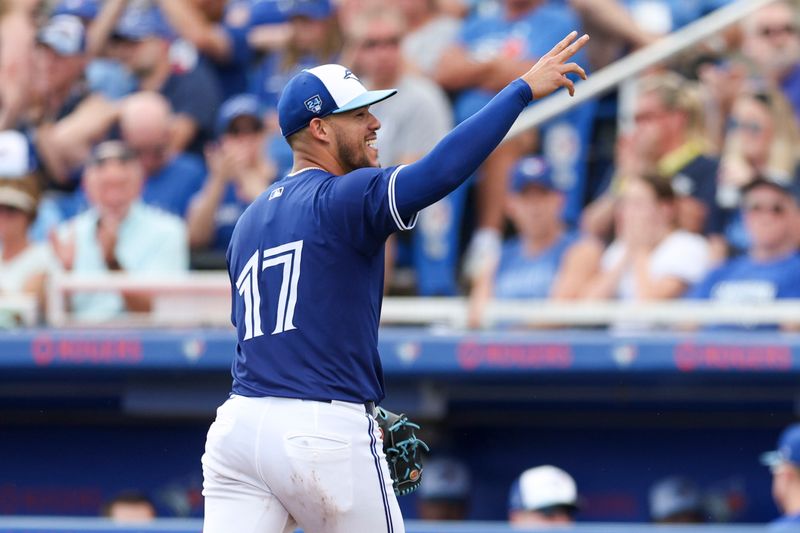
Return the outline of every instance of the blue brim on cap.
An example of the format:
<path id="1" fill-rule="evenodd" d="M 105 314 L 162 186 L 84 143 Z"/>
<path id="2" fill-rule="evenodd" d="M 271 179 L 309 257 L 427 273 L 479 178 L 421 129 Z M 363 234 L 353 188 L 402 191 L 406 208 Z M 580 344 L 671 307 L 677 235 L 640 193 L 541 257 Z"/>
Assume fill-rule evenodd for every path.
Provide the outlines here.
<path id="1" fill-rule="evenodd" d="M 788 462 L 785 456 L 779 450 L 774 450 L 761 454 L 760 459 L 761 464 L 770 467 L 774 467 L 784 463 Z"/>
<path id="2" fill-rule="evenodd" d="M 368 91 L 358 96 L 343 106 L 332 112 L 334 114 L 342 113 L 363 107 L 369 106 L 384 100 L 392 96 L 397 93 L 397 89 L 390 89 L 386 90 L 378 90 Z"/>

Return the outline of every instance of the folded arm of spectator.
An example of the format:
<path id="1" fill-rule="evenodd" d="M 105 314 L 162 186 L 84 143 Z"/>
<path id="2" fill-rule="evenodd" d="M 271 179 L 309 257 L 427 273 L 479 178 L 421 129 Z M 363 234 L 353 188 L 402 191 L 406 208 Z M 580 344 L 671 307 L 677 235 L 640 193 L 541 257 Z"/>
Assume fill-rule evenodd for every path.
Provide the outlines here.
<path id="1" fill-rule="evenodd" d="M 493 298 L 494 290 L 494 280 L 497 270 L 498 262 L 495 260 L 472 279 L 468 302 L 468 327 L 475 329 L 482 327 L 486 307 Z"/>
<path id="2" fill-rule="evenodd" d="M 171 26 L 175 29 L 180 36 L 190 42 L 199 50 L 217 61 L 224 62 L 230 59 L 233 50 L 230 38 L 221 25 L 209 21 L 197 7 L 187 0 L 155 0 Z"/>
<path id="3" fill-rule="evenodd" d="M 656 40 L 661 36 L 647 32 L 641 28 L 621 3 L 616 0 L 569 0 L 570 6 L 585 20 L 589 21 L 600 29 L 622 39 L 636 47 L 647 46 Z"/>
<path id="4" fill-rule="evenodd" d="M 587 282 L 582 294 L 583 298 L 590 299 L 612 299 L 616 298 L 620 283 L 629 267 L 630 261 L 628 252 L 626 252 L 614 266 L 608 270 L 599 272 L 591 279 Z"/>
<path id="5" fill-rule="evenodd" d="M 582 239 L 571 247 L 564 255 L 557 275 L 553 283 L 550 298 L 557 300 L 571 300 L 578 299 L 586 289 L 588 281 L 594 278 L 598 272 L 603 252 L 603 245 L 601 241 L 592 237 Z"/>
<path id="6" fill-rule="evenodd" d="M 682 295 L 686 291 L 688 284 L 683 280 L 676 276 L 667 276 L 654 277 L 651 272 L 651 251 L 638 250 L 634 255 L 633 262 L 634 277 L 636 288 L 635 292 L 639 300 L 647 301 L 652 300 L 663 300 L 676 298 Z"/>
<path id="7" fill-rule="evenodd" d="M 94 57 L 100 54 L 103 50 L 108 42 L 109 38 L 125 10 L 128 4 L 128 0 L 106 0 L 103 4 L 97 16 L 88 27 L 86 37 L 86 45 L 87 55 Z"/>
<path id="8" fill-rule="evenodd" d="M 76 110 L 56 123 L 39 127 L 36 133 L 36 148 L 51 176 L 57 183 L 64 183 L 68 178 L 70 171 L 82 165 L 86 160 L 93 144 L 101 139 L 118 118 L 118 106 L 99 95 L 93 94 L 85 99 Z"/>
<path id="9" fill-rule="evenodd" d="M 598 239 L 605 239 L 609 238 L 612 232 L 615 206 L 616 200 L 613 195 L 606 193 L 596 199 L 585 208 L 581 214 L 580 225 L 582 231 Z"/>
<path id="10" fill-rule="evenodd" d="M 531 61 L 523 61 L 500 57 L 494 58 L 488 61 L 480 62 L 471 58 L 466 50 L 460 46 L 453 46 L 444 52 L 436 70 L 435 81 L 447 91 L 456 91 L 468 88 L 475 87 L 494 92 L 498 91 L 532 67 L 535 62 Z"/>
<path id="11" fill-rule="evenodd" d="M 190 249 L 201 249 L 209 245 L 213 239 L 215 228 L 215 213 L 224 198 L 225 190 L 230 180 L 231 172 L 220 147 L 208 147 L 205 152 L 206 160 L 210 171 L 203 187 L 193 198 L 187 214 L 187 221 Z"/>
<path id="12" fill-rule="evenodd" d="M 4 81 L 0 85 L 0 130 L 13 127 L 26 106 L 33 61 L 32 53 L 35 39 L 35 28 L 32 15 L 25 6 L 26 2 L 12 1 L 3 9 L 0 2 L 0 79 Z"/>

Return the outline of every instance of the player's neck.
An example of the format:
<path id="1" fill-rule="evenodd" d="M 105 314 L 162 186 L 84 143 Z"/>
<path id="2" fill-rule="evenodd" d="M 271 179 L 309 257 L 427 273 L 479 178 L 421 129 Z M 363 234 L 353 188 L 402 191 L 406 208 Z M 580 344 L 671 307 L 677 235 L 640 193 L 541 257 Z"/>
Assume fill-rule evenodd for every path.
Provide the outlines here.
<path id="1" fill-rule="evenodd" d="M 346 173 L 339 163 L 333 159 L 325 157 L 320 157 L 296 156 L 294 159 L 293 166 L 289 174 L 292 175 L 307 169 L 316 168 L 329 172 L 335 175 L 342 175 Z"/>

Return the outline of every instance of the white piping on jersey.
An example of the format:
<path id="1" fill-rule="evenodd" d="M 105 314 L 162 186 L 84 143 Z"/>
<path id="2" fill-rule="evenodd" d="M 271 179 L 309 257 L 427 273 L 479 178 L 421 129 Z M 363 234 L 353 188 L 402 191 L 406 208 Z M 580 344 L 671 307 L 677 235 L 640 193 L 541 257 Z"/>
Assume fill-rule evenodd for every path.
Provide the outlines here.
<path id="1" fill-rule="evenodd" d="M 305 167 L 294 172 L 287 174 L 287 178 L 288 177 L 294 176 L 302 172 L 310 170 L 319 170 L 325 172 L 327 172 L 325 170 L 319 167 Z"/>
<path id="2" fill-rule="evenodd" d="M 403 220 L 396 205 L 395 190 L 395 184 L 398 172 L 408 165 L 400 165 L 390 176 L 388 187 L 388 196 L 390 212 L 395 223 L 400 230 L 405 231 L 415 228 L 419 213 L 415 213 L 407 225 Z"/>

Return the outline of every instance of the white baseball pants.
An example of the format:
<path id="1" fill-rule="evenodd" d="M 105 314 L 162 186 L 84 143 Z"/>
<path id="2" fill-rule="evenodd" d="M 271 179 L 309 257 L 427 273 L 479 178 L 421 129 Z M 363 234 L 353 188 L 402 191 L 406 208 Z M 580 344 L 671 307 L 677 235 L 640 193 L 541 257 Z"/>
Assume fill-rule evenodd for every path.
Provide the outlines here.
<path id="1" fill-rule="evenodd" d="M 204 533 L 287 533 L 299 526 L 306 533 L 404 533 L 404 525 L 383 451 L 377 424 L 362 404 L 334 401 L 330 403 L 273 397 L 257 398 L 233 396 L 218 408 L 216 418 L 208 432 L 205 453 L 202 458 L 205 504 Z"/>

